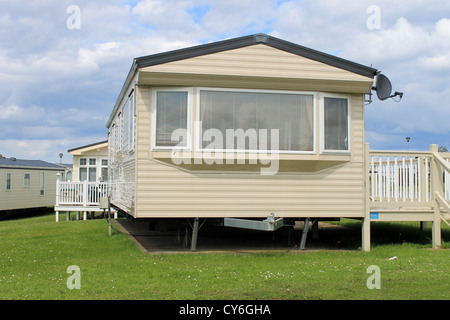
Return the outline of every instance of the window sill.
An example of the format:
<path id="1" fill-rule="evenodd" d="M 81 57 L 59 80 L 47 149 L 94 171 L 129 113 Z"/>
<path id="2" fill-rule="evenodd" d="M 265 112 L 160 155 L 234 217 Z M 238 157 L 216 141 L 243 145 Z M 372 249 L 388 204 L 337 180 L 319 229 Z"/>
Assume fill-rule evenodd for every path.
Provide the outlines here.
<path id="1" fill-rule="evenodd" d="M 262 168 L 268 168 L 276 161 L 276 173 L 315 173 L 350 162 L 352 158 L 350 154 L 283 154 L 263 154 L 243 152 L 241 153 L 236 152 L 215 157 L 213 153 L 207 152 L 194 152 L 188 151 L 182 152 L 178 150 L 173 152 L 161 151 L 151 151 L 152 159 L 167 165 L 173 166 L 190 172 L 221 173 L 259 173 Z"/>

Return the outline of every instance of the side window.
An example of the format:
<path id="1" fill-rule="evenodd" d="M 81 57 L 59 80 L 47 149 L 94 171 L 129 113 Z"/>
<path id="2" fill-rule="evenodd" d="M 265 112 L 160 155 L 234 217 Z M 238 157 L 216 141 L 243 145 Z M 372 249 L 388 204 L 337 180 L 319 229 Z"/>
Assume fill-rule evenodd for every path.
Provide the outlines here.
<path id="1" fill-rule="evenodd" d="M 181 147 L 188 147 L 188 141 L 172 141 L 172 135 L 174 131 L 180 129 L 190 131 L 189 124 L 189 98 L 190 94 L 188 90 L 169 90 L 159 90 L 155 92 L 153 102 L 154 105 L 153 112 L 152 146 L 156 148 L 169 149 L 176 146 Z"/>
<path id="2" fill-rule="evenodd" d="M 321 108 L 322 114 L 322 124 L 323 128 L 322 135 L 322 151 L 327 152 L 342 152 L 346 153 L 350 151 L 350 106 L 349 99 L 345 97 L 333 96 L 323 96 Z"/>
<path id="3" fill-rule="evenodd" d="M 43 196 L 44 196 L 45 192 L 45 173 L 46 172 L 42 171 L 40 173 L 40 195 Z"/>
<path id="4" fill-rule="evenodd" d="M 10 172 L 6 172 L 6 177 L 5 190 L 11 190 L 12 186 L 12 176 Z"/>
<path id="5" fill-rule="evenodd" d="M 28 188 L 30 187 L 31 183 L 31 177 L 30 173 L 24 173 L 23 180 L 23 187 Z"/>
<path id="6" fill-rule="evenodd" d="M 82 182 L 86 180 L 87 180 L 87 159 L 85 158 L 80 158 L 79 161 L 79 181 Z"/>

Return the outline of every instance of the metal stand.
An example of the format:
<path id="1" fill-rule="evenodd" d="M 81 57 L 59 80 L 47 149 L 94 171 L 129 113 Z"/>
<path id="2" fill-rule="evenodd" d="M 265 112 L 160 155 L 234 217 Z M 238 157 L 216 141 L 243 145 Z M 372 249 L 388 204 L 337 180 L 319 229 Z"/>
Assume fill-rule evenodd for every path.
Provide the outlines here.
<path id="1" fill-rule="evenodd" d="M 299 250 L 305 250 L 305 247 L 307 235 L 309 228 L 309 223 L 310 219 L 309 218 L 305 218 L 303 231 L 302 232 L 301 240 Z"/>
<path id="2" fill-rule="evenodd" d="M 197 240 L 199 225 L 199 219 L 197 218 L 195 218 L 192 232 L 191 249 L 191 251 L 195 251 L 196 249 L 197 244 Z"/>

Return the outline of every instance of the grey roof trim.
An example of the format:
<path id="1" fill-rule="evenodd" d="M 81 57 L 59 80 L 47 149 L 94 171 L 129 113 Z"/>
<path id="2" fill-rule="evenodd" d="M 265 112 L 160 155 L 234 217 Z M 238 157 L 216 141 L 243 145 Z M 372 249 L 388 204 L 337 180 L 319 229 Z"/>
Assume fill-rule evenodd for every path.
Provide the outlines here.
<path id="1" fill-rule="evenodd" d="M 331 55 L 290 42 L 261 33 L 252 35 L 199 45 L 187 48 L 140 57 L 135 59 L 139 68 L 141 68 L 191 58 L 213 53 L 240 48 L 260 43 L 294 54 L 317 61 L 367 77 L 373 78 L 376 74 L 377 70 L 354 62 Z"/>
<path id="2" fill-rule="evenodd" d="M 111 113 L 106 125 L 106 128 L 109 128 L 121 103 L 123 98 L 126 93 L 131 82 L 136 74 L 138 70 L 138 66 L 137 59 L 135 58 L 127 76 L 127 77 L 123 86 L 113 109 L 112 113 Z"/>
<path id="3" fill-rule="evenodd" d="M 103 141 L 87 145 L 74 148 L 67 150 L 67 152 L 70 152 L 85 148 L 94 146 L 99 145 L 105 143 L 109 142 L 107 141 L 109 140 L 105 140 Z"/>
<path id="4" fill-rule="evenodd" d="M 13 160 L 10 158 L 0 158 L 0 168 L 21 169 L 28 169 L 51 170 L 56 170 L 60 171 L 64 169 L 61 166 L 40 160 L 31 160 L 17 159 Z"/>

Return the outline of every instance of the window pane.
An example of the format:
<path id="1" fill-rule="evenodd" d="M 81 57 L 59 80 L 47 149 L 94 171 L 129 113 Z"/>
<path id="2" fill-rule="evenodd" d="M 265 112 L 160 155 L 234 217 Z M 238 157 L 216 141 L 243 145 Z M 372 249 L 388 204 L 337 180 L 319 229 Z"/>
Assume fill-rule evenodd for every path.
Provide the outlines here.
<path id="1" fill-rule="evenodd" d="M 107 182 L 108 178 L 108 168 L 104 168 L 104 166 L 101 170 L 101 174 L 102 180 L 103 182 Z"/>
<path id="2" fill-rule="evenodd" d="M 313 95 L 301 94 L 245 92 L 213 91 L 200 91 L 200 107 L 203 135 L 207 129 L 218 129 L 225 139 L 227 129 L 241 129 L 247 133 L 245 144 L 245 149 L 260 149 L 261 141 L 257 141 L 257 145 L 251 146 L 250 135 L 252 131 L 258 133 L 260 129 L 267 129 L 267 144 L 267 149 L 272 149 L 270 138 L 270 131 L 274 129 L 279 130 L 278 150 L 309 151 L 313 151 L 314 136 L 313 113 Z M 211 142 L 202 140 L 202 145 L 205 149 Z M 236 150 L 237 141 L 234 144 Z"/>
<path id="3" fill-rule="evenodd" d="M 43 196 L 44 194 L 45 183 L 44 176 L 45 178 L 45 174 L 42 170 L 40 173 L 40 195 Z"/>
<path id="4" fill-rule="evenodd" d="M 6 173 L 6 184 L 5 189 L 7 190 L 11 190 L 11 173 Z"/>
<path id="5" fill-rule="evenodd" d="M 89 168 L 89 182 L 96 182 L 97 177 L 96 172 L 96 168 Z"/>
<path id="6" fill-rule="evenodd" d="M 80 158 L 80 166 L 84 166 L 88 163 L 86 163 L 86 159 L 84 158 Z"/>
<path id="7" fill-rule="evenodd" d="M 104 166 L 108 166 L 108 160 L 106 159 L 102 159 L 101 161 L 101 165 Z"/>
<path id="8" fill-rule="evenodd" d="M 178 129 L 187 129 L 187 102 L 188 92 L 161 92 L 157 92 L 156 119 L 156 146 L 174 146 L 179 145 L 180 141 L 171 141 L 172 132 Z M 186 146 L 186 141 L 185 143 L 180 146 Z"/>
<path id="9" fill-rule="evenodd" d="M 91 158 L 90 160 L 89 158 L 89 165 L 96 165 L 96 159 L 95 158 Z"/>
<path id="10" fill-rule="evenodd" d="M 87 180 L 87 168 L 79 168 L 79 181 L 82 182 Z"/>
<path id="11" fill-rule="evenodd" d="M 325 150 L 348 150 L 348 100 L 341 98 L 330 98 L 326 97 L 324 100 L 324 124 L 325 130 L 324 134 L 325 144 Z"/>
<path id="12" fill-rule="evenodd" d="M 130 98 L 129 107 L 129 151 L 133 151 L 134 149 L 134 96 L 133 94 Z"/>
<path id="13" fill-rule="evenodd" d="M 23 183 L 24 187 L 30 187 L 30 174 L 28 173 L 24 173 L 24 181 Z"/>

